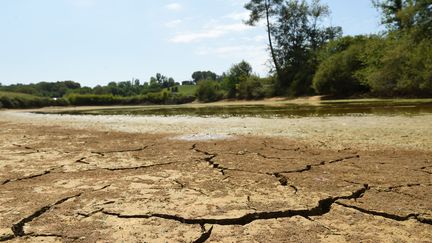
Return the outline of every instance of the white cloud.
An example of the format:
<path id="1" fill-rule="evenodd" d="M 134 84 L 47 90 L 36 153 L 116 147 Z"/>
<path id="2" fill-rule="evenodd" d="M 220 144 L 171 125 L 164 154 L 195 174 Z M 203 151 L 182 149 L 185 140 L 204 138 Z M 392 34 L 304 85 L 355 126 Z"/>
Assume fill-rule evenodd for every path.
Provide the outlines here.
<path id="1" fill-rule="evenodd" d="M 170 41 L 174 43 L 187 43 L 196 42 L 200 41 L 204 39 L 215 38 L 221 37 L 227 34 L 235 32 L 241 32 L 249 29 L 252 27 L 240 23 L 238 24 L 220 24 L 207 26 L 204 30 L 199 32 L 183 33 L 178 34 L 173 37 Z"/>
<path id="2" fill-rule="evenodd" d="M 199 48 L 195 53 L 196 55 L 217 57 L 219 58 L 242 61 L 240 60 L 246 60 L 254 67 L 254 71 L 260 74 L 266 74 L 268 69 L 266 64 L 268 60 L 268 55 L 266 45 L 226 45 L 228 46 L 210 47 L 203 47 Z"/>
<path id="3" fill-rule="evenodd" d="M 234 20 L 239 21 L 245 20 L 248 19 L 249 15 L 249 12 L 245 11 L 241 12 L 234 12 L 223 17 L 225 18 Z"/>
<path id="4" fill-rule="evenodd" d="M 257 35 L 255 36 L 247 37 L 243 37 L 242 40 L 252 42 L 257 42 L 259 43 L 267 41 L 267 38 L 269 38 L 265 35 Z"/>
<path id="5" fill-rule="evenodd" d="M 182 23 L 183 21 L 179 19 L 175 20 L 165 23 L 165 26 L 169 28 L 173 28 L 176 27 Z"/>
<path id="6" fill-rule="evenodd" d="M 183 8 L 181 4 L 177 3 L 171 3 L 166 5 L 165 4 L 165 8 L 169 9 L 167 10 L 178 11 L 183 9 L 181 8 Z"/>

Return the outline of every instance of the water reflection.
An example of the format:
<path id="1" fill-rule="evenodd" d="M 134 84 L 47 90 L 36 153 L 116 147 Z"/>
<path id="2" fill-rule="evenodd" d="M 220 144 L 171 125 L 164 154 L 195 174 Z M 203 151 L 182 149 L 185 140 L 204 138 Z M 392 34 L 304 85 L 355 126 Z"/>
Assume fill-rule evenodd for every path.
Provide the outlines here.
<path id="1" fill-rule="evenodd" d="M 208 117 L 262 117 L 266 118 L 281 117 L 285 118 L 308 117 L 345 116 L 380 115 L 388 116 L 397 115 L 405 115 L 410 116 L 428 113 L 432 113 L 432 102 L 395 102 L 391 100 L 390 101 L 368 102 L 356 102 L 324 101 L 316 105 L 306 104 L 289 104 L 267 105 L 229 105 L 223 106 L 219 105 L 215 106 L 210 105 L 208 106 L 156 106 L 125 108 L 120 107 L 77 111 L 65 111 L 59 112 L 56 114 L 89 115 L 122 115 L 145 116 L 174 116 L 178 115 Z"/>

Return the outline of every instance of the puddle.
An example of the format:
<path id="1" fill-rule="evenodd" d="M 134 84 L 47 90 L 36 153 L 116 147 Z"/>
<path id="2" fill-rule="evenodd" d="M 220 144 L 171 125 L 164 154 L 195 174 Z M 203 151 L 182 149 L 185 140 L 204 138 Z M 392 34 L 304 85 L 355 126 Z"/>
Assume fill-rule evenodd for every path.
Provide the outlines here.
<path id="1" fill-rule="evenodd" d="M 285 118 L 314 117 L 345 116 L 354 116 L 377 115 L 384 116 L 401 115 L 414 116 L 412 115 L 432 114 L 432 99 L 418 100 L 375 100 L 325 101 L 315 104 L 297 104 L 281 103 L 254 105 L 216 105 L 212 104 L 195 106 L 191 105 L 169 106 L 150 106 L 128 107 L 97 108 L 89 110 L 66 110 L 55 113 L 57 114 L 80 115 L 119 115 L 142 116 L 163 116 L 167 117 L 174 116 L 223 117 L 221 118 L 238 117 Z M 52 114 L 52 112 L 36 112 L 44 114 Z"/>

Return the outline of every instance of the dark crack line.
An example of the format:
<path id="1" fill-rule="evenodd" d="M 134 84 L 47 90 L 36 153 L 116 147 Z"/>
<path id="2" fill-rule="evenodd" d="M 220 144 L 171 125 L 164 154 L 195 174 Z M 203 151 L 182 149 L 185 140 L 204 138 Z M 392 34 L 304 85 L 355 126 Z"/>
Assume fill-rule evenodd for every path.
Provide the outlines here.
<path id="1" fill-rule="evenodd" d="M 113 151 L 92 151 L 91 153 L 100 155 L 101 156 L 105 156 L 106 154 L 119 153 L 136 152 L 142 151 L 147 149 L 148 148 L 152 146 L 154 146 L 154 144 L 150 145 L 146 145 L 146 146 L 134 149 L 119 150 Z"/>
<path id="2" fill-rule="evenodd" d="M 269 147 L 276 150 L 285 151 L 294 151 L 296 152 L 300 150 L 301 149 L 300 147 L 292 148 L 281 148 L 271 145 L 269 145 L 265 140 L 263 143 L 264 147 Z"/>
<path id="3" fill-rule="evenodd" d="M 0 236 L 0 242 L 7 241 L 14 239 L 16 236 L 11 234 L 8 235 Z"/>
<path id="4" fill-rule="evenodd" d="M 21 237 L 26 235 L 24 229 L 25 224 L 26 224 L 41 216 L 52 208 L 65 202 L 71 199 L 78 197 L 82 195 L 82 193 L 80 193 L 75 195 L 63 198 L 52 204 L 43 207 L 39 209 L 29 216 L 24 218 L 17 223 L 12 226 L 12 230 L 16 238 L 17 237 Z"/>
<path id="5" fill-rule="evenodd" d="M 88 159 L 85 157 L 82 158 L 77 160 L 76 159 L 75 163 L 80 163 L 89 165 L 90 163 L 84 160 Z"/>
<path id="6" fill-rule="evenodd" d="M 432 172 L 422 169 L 420 170 L 414 170 L 416 171 L 426 173 L 432 175 Z"/>
<path id="7" fill-rule="evenodd" d="M 272 173 L 275 174 L 286 174 L 297 173 L 301 173 L 309 171 L 316 167 L 324 166 L 324 165 L 336 163 L 345 161 L 346 160 L 357 158 L 360 158 L 359 154 L 354 156 L 350 156 L 333 160 L 327 161 L 322 161 L 318 163 L 309 165 L 306 165 L 305 168 L 294 170 L 287 171 L 283 171 Z"/>
<path id="8" fill-rule="evenodd" d="M 100 188 L 94 190 L 93 192 L 101 191 L 111 186 L 111 184 L 107 185 L 106 185 Z"/>
<path id="9" fill-rule="evenodd" d="M 366 209 L 352 205 L 350 205 L 340 202 L 336 202 L 336 204 L 337 204 L 344 207 L 356 210 L 363 213 L 375 216 L 379 216 L 385 218 L 397 221 L 406 221 L 412 219 L 414 219 L 421 223 L 432 225 L 432 219 L 429 219 L 421 217 L 420 214 L 416 213 L 412 213 L 404 216 L 377 211 L 371 210 Z"/>
<path id="10" fill-rule="evenodd" d="M 193 144 L 191 150 L 202 154 L 206 156 L 206 157 L 201 160 L 203 160 L 208 163 L 211 167 L 217 170 L 223 175 L 225 175 L 225 170 L 231 170 L 228 168 L 226 168 L 217 163 L 213 161 L 218 155 L 217 154 L 213 154 L 199 149 L 195 146 L 197 146 L 197 144 Z"/>
<path id="11" fill-rule="evenodd" d="M 212 225 L 208 231 L 206 231 L 206 230 L 204 226 L 205 225 L 201 225 L 202 230 L 203 232 L 201 236 L 197 239 L 192 242 L 197 243 L 203 243 L 207 241 L 210 237 L 212 233 L 213 227 Z"/>
<path id="12" fill-rule="evenodd" d="M 79 239 L 79 237 L 74 237 L 66 236 L 58 234 L 44 234 L 28 233 L 30 234 L 26 234 L 26 236 L 33 237 L 54 237 L 59 238 L 72 240 L 74 241 Z"/>
<path id="13" fill-rule="evenodd" d="M 292 188 L 295 192 L 293 193 L 297 194 L 298 190 L 299 189 L 295 186 L 291 184 L 289 184 L 289 181 L 287 177 L 283 175 L 278 173 L 274 173 L 273 175 L 277 178 L 279 179 L 279 183 L 283 186 L 288 186 Z"/>
<path id="14" fill-rule="evenodd" d="M 281 174 L 301 173 L 309 171 L 314 167 L 322 166 L 327 164 L 331 164 L 345 161 L 346 160 L 357 158 L 361 158 L 359 155 L 349 156 L 333 160 L 327 161 L 322 161 L 319 163 L 311 165 L 306 165 L 305 168 L 290 171 L 286 171 L 270 173 L 266 173 L 250 171 L 238 169 L 228 168 L 224 167 L 217 163 L 213 161 L 218 155 L 205 151 L 201 150 L 197 148 L 197 144 L 193 144 L 191 150 L 206 155 L 207 157 L 203 159 L 205 161 L 224 175 L 225 175 L 225 171 L 237 171 L 247 173 L 258 174 L 262 175 L 273 176 L 277 178 L 282 186 L 288 186 L 292 188 L 297 195 L 298 189 L 295 185 L 289 185 L 288 178 Z M 263 156 L 262 154 L 256 153 L 258 155 Z M 269 158 L 268 156 L 263 158 Z"/>
<path id="15" fill-rule="evenodd" d="M 251 206 L 252 201 L 251 200 L 250 196 L 247 196 L 247 201 L 246 206 L 247 204 L 248 208 L 254 211 L 259 211 L 257 209 Z"/>
<path id="16" fill-rule="evenodd" d="M 338 200 L 344 199 L 348 200 L 361 198 L 369 188 L 368 184 L 364 186 L 351 194 L 352 195 L 346 196 L 330 197 L 319 201 L 317 206 L 310 209 L 277 211 L 249 213 L 237 218 L 201 218 L 197 219 L 185 218 L 177 215 L 163 214 L 154 213 L 156 214 L 134 215 L 124 215 L 117 213 L 102 211 L 104 214 L 126 219 L 140 219 L 138 218 L 147 219 L 153 217 L 177 221 L 186 224 L 196 224 L 203 225 L 207 224 L 214 225 L 246 225 L 257 220 L 264 220 L 282 218 L 287 218 L 297 216 L 305 217 L 306 218 L 316 216 L 321 216 L 330 212 L 332 205 Z"/>
<path id="17" fill-rule="evenodd" d="M 87 213 L 78 212 L 77 214 L 80 216 L 84 217 L 82 218 L 86 218 L 90 217 L 95 214 L 102 212 L 105 209 L 101 208 L 99 209 L 98 209 L 94 211 Z"/>
<path id="18" fill-rule="evenodd" d="M 11 144 L 16 147 L 25 149 L 26 150 L 33 150 L 33 151 L 25 153 L 26 154 L 31 154 L 36 153 L 45 152 L 47 151 L 42 151 L 38 149 L 33 148 L 28 146 L 16 144 Z"/>
<path id="19" fill-rule="evenodd" d="M 155 167 L 169 165 L 177 163 L 180 163 L 178 162 L 169 162 L 165 163 L 161 163 L 148 165 L 137 166 L 133 167 L 115 168 L 99 168 L 102 169 L 110 171 L 117 171 L 134 170 L 145 169 Z"/>
<path id="20" fill-rule="evenodd" d="M 20 178 L 12 179 L 8 179 L 4 181 L 1 185 L 4 185 L 13 182 L 21 181 L 26 180 L 28 180 L 44 176 L 49 174 L 53 171 L 55 170 L 63 167 L 63 165 L 61 166 L 52 168 L 44 171 L 38 174 L 36 174 Z"/>
<path id="21" fill-rule="evenodd" d="M 428 186 L 432 186 L 432 184 L 426 184 L 416 183 L 412 183 L 414 184 L 409 184 L 401 185 L 391 186 L 386 189 L 391 190 L 402 188 L 420 187 L 423 186 L 427 187 Z"/>

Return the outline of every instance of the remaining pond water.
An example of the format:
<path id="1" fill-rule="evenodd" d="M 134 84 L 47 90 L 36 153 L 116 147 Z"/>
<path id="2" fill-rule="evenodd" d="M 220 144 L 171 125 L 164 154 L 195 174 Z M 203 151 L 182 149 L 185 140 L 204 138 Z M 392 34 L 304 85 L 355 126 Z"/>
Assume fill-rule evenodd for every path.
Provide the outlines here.
<path id="1" fill-rule="evenodd" d="M 211 116 L 224 117 L 262 117 L 266 118 L 279 117 L 311 117 L 344 116 L 381 115 L 416 115 L 432 113 L 432 100 L 357 100 L 351 100 L 349 101 L 324 101 L 314 104 L 270 103 L 271 104 L 237 105 L 230 104 L 226 105 L 211 105 L 193 105 L 171 106 L 150 106 L 105 108 L 85 110 L 68 110 L 57 112 L 55 114 L 86 115 L 122 115 L 145 116 L 174 116 L 178 115 L 207 117 Z M 47 112 L 37 112 L 46 114 Z"/>

